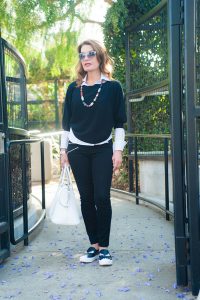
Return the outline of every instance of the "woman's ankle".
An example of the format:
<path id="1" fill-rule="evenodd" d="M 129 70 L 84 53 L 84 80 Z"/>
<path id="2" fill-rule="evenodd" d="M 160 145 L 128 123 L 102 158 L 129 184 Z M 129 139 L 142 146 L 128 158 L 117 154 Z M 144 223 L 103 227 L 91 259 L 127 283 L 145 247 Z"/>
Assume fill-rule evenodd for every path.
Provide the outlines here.
<path id="1" fill-rule="evenodd" d="M 97 250 L 99 250 L 99 244 L 97 243 L 93 244 L 90 245 L 95 248 Z"/>
<path id="2" fill-rule="evenodd" d="M 99 251 L 106 249 L 107 251 L 108 247 L 103 247 L 99 246 Z"/>

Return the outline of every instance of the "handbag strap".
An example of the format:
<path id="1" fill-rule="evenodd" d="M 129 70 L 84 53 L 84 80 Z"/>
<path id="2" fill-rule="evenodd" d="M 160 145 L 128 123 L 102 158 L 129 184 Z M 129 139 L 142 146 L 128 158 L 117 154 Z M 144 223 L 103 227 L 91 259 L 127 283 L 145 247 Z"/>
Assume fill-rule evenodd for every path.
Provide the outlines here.
<path id="1" fill-rule="evenodd" d="M 72 181 L 70 173 L 70 167 L 66 166 L 66 174 L 68 178 L 68 183 L 69 181 L 70 186 L 72 186 Z"/>
<path id="2" fill-rule="evenodd" d="M 64 168 L 62 168 L 60 179 L 60 183 L 63 184 L 65 184 L 69 186 L 72 186 L 72 182 L 70 174 L 70 167 L 66 165 L 65 164 Z"/>

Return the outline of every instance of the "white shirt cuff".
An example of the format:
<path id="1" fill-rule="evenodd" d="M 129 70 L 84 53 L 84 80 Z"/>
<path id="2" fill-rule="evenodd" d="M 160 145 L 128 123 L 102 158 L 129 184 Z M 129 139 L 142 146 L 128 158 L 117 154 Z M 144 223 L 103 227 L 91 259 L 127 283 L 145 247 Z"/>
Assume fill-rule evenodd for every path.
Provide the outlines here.
<path id="1" fill-rule="evenodd" d="M 63 131 L 62 136 L 61 134 L 61 139 L 60 148 L 63 149 L 67 149 L 69 141 L 69 131 Z"/>
<path id="2" fill-rule="evenodd" d="M 124 148 L 127 143 L 126 144 L 125 137 L 125 130 L 122 128 L 116 128 L 114 133 L 115 137 L 113 145 L 113 151 L 118 150 L 123 151 Z"/>

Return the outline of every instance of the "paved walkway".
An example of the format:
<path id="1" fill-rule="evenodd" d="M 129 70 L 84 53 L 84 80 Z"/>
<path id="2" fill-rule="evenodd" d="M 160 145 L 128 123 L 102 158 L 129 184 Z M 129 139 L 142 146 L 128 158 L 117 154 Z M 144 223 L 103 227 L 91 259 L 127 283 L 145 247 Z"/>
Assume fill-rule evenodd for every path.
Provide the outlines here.
<path id="1" fill-rule="evenodd" d="M 57 226 L 51 223 L 47 218 L 37 230 L 31 235 L 29 247 L 24 247 L 22 243 L 13 248 L 11 256 L 0 267 L 0 299 L 24 299 L 31 300 L 40 299 L 44 300 L 48 299 L 57 300 L 61 299 L 70 300 L 92 300 L 100 298 L 106 300 L 169 300 L 182 298 L 187 300 L 196 299 L 185 289 L 177 289 L 175 282 L 175 268 L 173 222 L 167 222 L 159 211 L 146 205 L 137 205 L 133 202 L 116 198 L 111 200 L 113 205 L 113 216 L 110 249 L 113 256 L 113 267 L 100 267 L 97 261 L 87 265 L 79 263 L 79 256 L 88 248 L 88 242 L 85 231 L 83 221 L 77 226 Z M 56 184 L 49 184 L 46 191 L 48 207 L 55 192 Z"/>

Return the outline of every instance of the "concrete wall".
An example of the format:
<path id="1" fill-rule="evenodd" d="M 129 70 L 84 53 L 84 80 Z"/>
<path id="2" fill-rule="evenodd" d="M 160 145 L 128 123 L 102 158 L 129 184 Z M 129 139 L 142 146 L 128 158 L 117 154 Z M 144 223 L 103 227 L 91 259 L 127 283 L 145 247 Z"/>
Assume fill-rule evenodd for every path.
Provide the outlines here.
<path id="1" fill-rule="evenodd" d="M 32 144 L 31 145 L 31 177 L 32 181 L 36 182 L 41 181 L 41 166 L 40 147 L 40 143 L 34 143 Z M 46 182 L 50 181 L 52 177 L 53 162 L 52 161 L 52 143 L 50 139 L 49 140 L 45 139 L 44 144 L 44 149 L 45 169 L 45 178 Z"/>
<path id="2" fill-rule="evenodd" d="M 143 159 L 139 159 L 139 175 L 140 187 L 140 191 L 143 195 L 143 196 L 147 195 L 148 197 L 157 198 L 161 200 L 165 200 L 165 178 L 164 161 L 165 160 L 160 157 L 159 156 L 156 160 L 156 157 L 151 157 Z M 173 200 L 172 193 L 172 167 L 171 160 L 170 158 L 168 165 L 169 177 L 169 200 L 171 201 Z"/>

